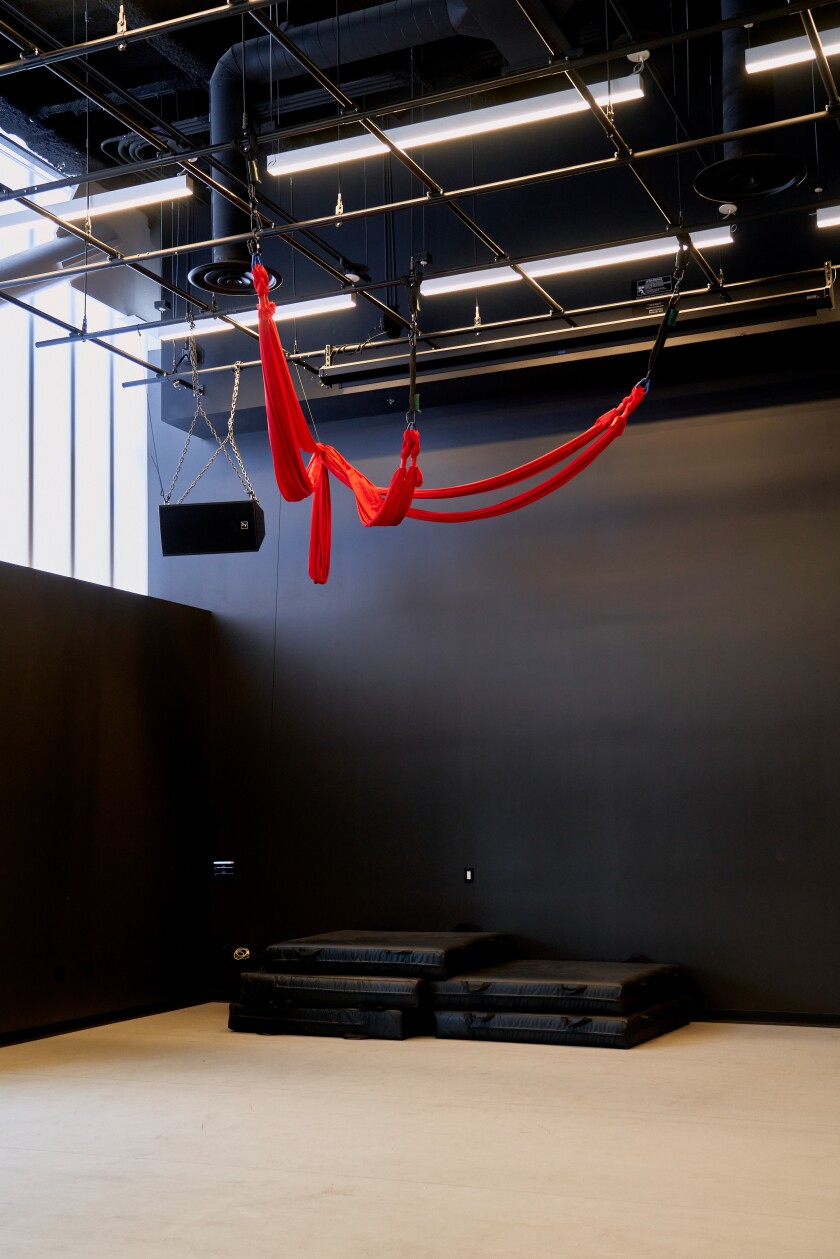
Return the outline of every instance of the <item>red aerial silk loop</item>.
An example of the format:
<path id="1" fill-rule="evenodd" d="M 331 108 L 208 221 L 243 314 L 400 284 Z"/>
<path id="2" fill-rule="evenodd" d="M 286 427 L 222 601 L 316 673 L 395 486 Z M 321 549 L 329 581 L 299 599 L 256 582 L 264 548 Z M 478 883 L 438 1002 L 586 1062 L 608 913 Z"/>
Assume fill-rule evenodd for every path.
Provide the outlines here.
<path id="1" fill-rule="evenodd" d="M 625 430 L 627 417 L 635 410 L 647 392 L 643 385 L 637 385 L 618 407 L 600 418 L 593 427 L 601 426 L 600 435 L 591 441 L 591 445 L 558 472 L 525 492 L 484 508 L 458 512 L 434 512 L 412 507 L 406 514 L 413 519 L 444 523 L 461 523 L 492 518 L 512 512 L 539 500 L 567 483 L 593 462 Z M 492 489 L 511 482 L 509 473 L 479 484 Z M 465 487 L 452 487 L 457 491 Z"/>
<path id="2" fill-rule="evenodd" d="M 446 499 L 466 496 L 498 490 L 531 478 L 556 465 L 585 447 L 610 425 L 620 410 L 630 401 L 627 397 L 620 405 L 599 417 L 586 431 L 539 457 L 499 475 L 462 485 L 418 490 L 415 497 L 425 499 Z M 629 407 L 631 412 L 645 394 L 641 388 L 640 397 Z"/>

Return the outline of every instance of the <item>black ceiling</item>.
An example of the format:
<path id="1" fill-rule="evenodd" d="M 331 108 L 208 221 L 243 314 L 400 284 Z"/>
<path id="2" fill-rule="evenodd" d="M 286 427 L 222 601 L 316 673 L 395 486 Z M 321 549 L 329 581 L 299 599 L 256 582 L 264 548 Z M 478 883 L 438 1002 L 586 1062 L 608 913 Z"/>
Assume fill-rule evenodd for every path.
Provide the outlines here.
<path id="1" fill-rule="evenodd" d="M 231 45 L 265 35 L 251 14 L 241 15 L 234 2 L 225 17 L 162 36 L 47 67 L 35 67 L 0 79 L 0 123 L 69 175 L 148 159 L 155 152 L 148 133 L 162 134 L 176 148 L 208 145 L 208 82 L 217 60 Z M 641 76 L 646 98 L 615 109 L 618 130 L 633 152 L 717 133 L 722 125 L 720 32 L 682 38 L 720 21 L 720 6 L 701 0 L 528 1 L 528 6 L 560 50 L 582 64 L 581 77 L 589 83 L 632 71 L 624 57 L 597 66 L 597 54 L 650 43 L 655 48 Z M 512 258 L 580 248 L 662 231 L 682 218 L 689 229 L 715 223 L 719 210 L 692 189 L 697 173 L 724 154 L 721 144 L 640 162 L 641 181 L 628 166 L 464 198 L 460 207 Z M 514 0 L 465 0 L 467 33 L 326 71 L 366 111 L 412 100 L 415 108 L 399 121 L 418 118 L 424 97 L 461 86 L 492 82 L 495 89 L 453 102 L 450 113 L 510 97 L 513 73 L 519 95 L 568 87 L 562 75 L 550 73 L 550 55 Z M 336 291 L 336 274 L 349 260 L 376 285 L 399 279 L 418 252 L 429 252 L 433 272 L 493 263 L 491 251 L 443 203 L 321 227 L 306 238 L 306 256 L 279 238 L 265 243 L 265 255 L 283 273 L 285 298 Z M 736 245 L 708 252 L 707 269 L 731 282 L 821 266 L 830 255 L 828 235 L 814 231 L 813 204 L 840 198 L 840 135 L 836 122 L 819 121 L 773 131 L 772 148 L 807 165 L 807 180 L 780 195 L 740 206 Z M 431 150 L 423 155 L 424 167 L 443 188 L 473 186 L 613 157 L 617 146 L 588 114 Z M 334 171 L 263 182 L 261 192 L 270 222 L 332 215 L 339 189 L 347 211 L 418 195 L 418 179 L 392 159 L 375 159 Z M 118 5 L 109 0 L 41 0 L 13 4 L 0 0 L 0 61 L 115 34 Z M 336 130 L 319 130 L 320 140 L 337 135 L 338 110 L 328 93 L 303 71 L 250 96 L 247 105 L 263 153 L 306 142 L 305 127 L 335 119 Z M 766 77 L 760 122 L 824 111 L 826 87 L 810 65 Z M 628 274 L 622 269 L 543 281 L 554 304 L 570 308 L 621 301 L 628 296 Z M 291 0 L 273 5 L 265 14 L 290 30 L 368 7 L 359 0 Z M 544 316 L 550 308 L 532 291 L 489 290 L 480 296 L 482 322 Z M 130 29 L 224 5 L 208 0 L 144 0 L 124 5 Z M 206 191 L 188 216 L 163 224 L 163 243 L 208 238 L 210 230 Z M 778 4 L 775 18 L 749 31 L 757 43 L 803 33 L 802 19 Z M 474 293 L 436 305 L 424 320 L 453 327 L 474 320 Z M 350 340 L 381 326 L 381 309 L 363 302 L 340 334 Z M 183 289 L 195 254 L 166 263 L 165 276 Z M 812 6 L 819 28 L 840 27 L 840 3 Z M 404 297 L 394 283 L 373 293 L 405 312 Z M 323 345 L 322 331 L 309 326 L 300 339 Z M 710 276 L 692 267 L 694 283 L 708 283 Z M 226 158 L 242 180 L 241 157 Z M 530 68 L 541 75 L 528 84 L 521 72 Z M 292 129 L 300 134 L 282 140 L 274 133 Z M 774 8 L 754 2 L 754 13 Z"/>

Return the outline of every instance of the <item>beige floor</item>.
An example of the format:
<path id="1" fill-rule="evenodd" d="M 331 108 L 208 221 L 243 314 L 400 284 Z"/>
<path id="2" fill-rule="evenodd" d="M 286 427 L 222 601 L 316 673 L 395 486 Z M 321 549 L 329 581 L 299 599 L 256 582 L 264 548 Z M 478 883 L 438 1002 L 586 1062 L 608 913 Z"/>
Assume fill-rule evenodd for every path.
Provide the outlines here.
<path id="1" fill-rule="evenodd" d="M 212 1004 L 0 1050 L 0 1254 L 5 1259 L 151 1259 L 155 1257 L 264 1259 L 629 1259 L 839 1259 L 840 1247 L 840 1030 L 697 1024 L 629 1052 L 420 1040 L 401 1043 L 261 1037 L 226 1032 L 224 1006 Z"/>

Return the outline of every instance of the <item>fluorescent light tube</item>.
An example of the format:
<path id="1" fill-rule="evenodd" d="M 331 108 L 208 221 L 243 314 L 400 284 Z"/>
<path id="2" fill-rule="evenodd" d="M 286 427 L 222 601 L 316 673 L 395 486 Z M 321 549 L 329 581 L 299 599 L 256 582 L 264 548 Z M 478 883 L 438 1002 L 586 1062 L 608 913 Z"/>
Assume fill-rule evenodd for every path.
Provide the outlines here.
<path id="1" fill-rule="evenodd" d="M 186 175 L 181 175 L 123 189 L 110 190 L 92 194 L 88 202 L 86 198 L 80 197 L 67 201 L 54 203 L 44 202 L 45 208 L 67 222 L 83 222 L 88 214 L 93 218 L 133 208 L 184 198 L 192 195 L 192 187 Z M 0 217 L 0 230 L 16 227 L 29 226 L 45 221 L 32 210 L 26 209 Z"/>
<path id="2" fill-rule="evenodd" d="M 398 147 L 405 151 L 453 140 L 520 126 L 587 110 L 588 104 L 574 88 L 540 97 L 487 107 L 459 114 L 388 129 L 384 132 Z M 277 176 L 330 166 L 388 153 L 388 147 L 373 136 L 362 135 L 273 155 L 268 158 L 267 170 Z M 590 90 L 599 105 L 616 104 L 641 98 L 643 94 L 639 75 L 633 74 L 605 83 L 593 85 Z"/>
<path id="3" fill-rule="evenodd" d="M 510 267 L 495 267 L 470 273 L 461 273 L 429 279 L 423 279 L 421 290 L 424 297 L 434 296 L 510 283 L 521 280 L 521 276 Z"/>
<path id="4" fill-rule="evenodd" d="M 681 245 L 675 236 L 600 249 L 596 249 L 523 263 L 521 270 L 533 278 L 537 278 L 649 259 L 676 254 Z M 426 297 L 475 289 L 516 281 L 522 278 L 511 267 L 494 267 L 471 273 L 467 272 L 423 280 L 421 292 Z M 724 226 L 691 233 L 691 240 L 699 249 L 732 243 L 731 228 Z"/>
<path id="5" fill-rule="evenodd" d="M 341 293 L 333 296 L 278 305 L 274 317 L 276 322 L 296 320 L 300 318 L 335 313 L 355 307 L 355 295 L 351 293 Z M 162 342 L 187 337 L 190 332 L 190 323 L 183 322 L 156 329 L 154 325 L 147 326 L 146 331 Z M 195 337 L 233 330 L 230 324 L 217 318 L 210 317 L 195 320 L 194 332 Z M 255 327 L 259 321 L 258 311 L 253 310 L 241 313 L 229 312 L 231 318 L 244 327 Z"/>
<path id="6" fill-rule="evenodd" d="M 802 36 L 747 49 L 745 55 L 745 71 L 750 74 L 815 60 L 815 54 L 807 37 Z M 827 57 L 840 52 L 840 29 L 819 32 L 820 43 Z"/>
<path id="7" fill-rule="evenodd" d="M 817 224 L 818 228 L 826 228 L 840 226 L 840 205 L 819 208 L 817 211 Z"/>

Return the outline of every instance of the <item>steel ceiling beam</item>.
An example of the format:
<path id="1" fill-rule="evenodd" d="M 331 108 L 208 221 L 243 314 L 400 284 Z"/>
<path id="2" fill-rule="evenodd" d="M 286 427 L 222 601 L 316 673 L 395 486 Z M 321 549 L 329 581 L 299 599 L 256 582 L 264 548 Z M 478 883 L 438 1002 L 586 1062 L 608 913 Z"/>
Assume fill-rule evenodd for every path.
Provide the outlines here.
<path id="1" fill-rule="evenodd" d="M 629 170 L 667 225 L 674 225 L 678 221 L 649 180 L 638 168 L 638 160 L 614 123 L 611 110 L 607 112 L 598 104 L 587 85 L 576 68 L 567 67 L 564 71 L 569 82 L 589 105 L 590 112 L 615 148 L 616 155 Z M 518 7 L 532 24 L 551 56 L 556 57 L 565 56 L 569 51 L 569 45 L 563 36 L 561 42 L 542 20 L 530 0 L 514 0 Z M 691 254 L 713 286 L 722 288 L 722 281 L 697 247 L 689 241 Z"/>
<path id="2" fill-rule="evenodd" d="M 566 58 L 507 74 L 502 82 L 497 76 L 379 106 L 373 109 L 356 109 L 342 114 L 340 121 L 343 126 L 358 122 L 363 116 L 375 119 L 450 102 L 474 95 L 537 82 L 565 74 Z M 159 170 L 164 167 L 211 157 L 235 149 L 232 141 L 223 144 L 186 148 L 179 152 L 163 151 L 159 157 L 74 175 L 21 189 L 20 196 L 94 182 L 103 182 Z M 667 49 L 695 38 L 704 38 L 740 24 L 730 21 L 694 28 L 623 48 L 619 51 L 606 50 L 576 58 L 573 65 L 578 69 L 591 68 L 606 62 L 626 60 L 628 52 Z M 333 129 L 336 125 L 335 115 L 261 133 L 259 137 L 260 144 L 269 144 Z M 674 152 L 691 150 L 729 137 L 723 135 L 703 137 L 668 148 Z M 753 16 L 756 24 L 797 12 L 792 6 L 765 10 Z M 126 126 L 134 131 L 131 118 L 122 117 Z M 0 200 L 15 199 L 12 193 L 0 194 Z M 824 116 L 815 114 L 807 117 L 810 122 Z M 753 134 L 753 130 L 736 132 L 732 135 Z M 0 9 L 13 7 L 0 0 Z M 805 7 L 820 7 L 821 1 Z M 826 5 L 838 0 L 825 0 Z M 658 152 L 665 154 L 665 145 Z"/>
<path id="3" fill-rule="evenodd" d="M 109 36 L 44 52 L 38 50 L 17 61 L 0 64 L 0 78 L 69 60 L 84 58 L 92 53 L 118 48 L 121 43 L 129 44 L 155 38 L 159 35 L 171 35 L 183 29 L 249 13 L 255 14 L 270 7 L 277 0 L 232 0 L 226 5 L 130 30 L 123 36 Z M 562 73 L 566 66 L 573 65 L 580 69 L 609 60 L 622 60 L 633 51 L 653 51 L 698 38 L 705 38 L 742 25 L 744 19 L 731 19 L 695 27 L 686 32 L 678 32 L 614 51 L 607 51 L 573 58 L 561 57 L 556 65 L 546 68 L 546 73 Z M 790 0 L 786 5 L 774 5 L 750 15 L 750 20 L 756 25 L 808 11 L 819 10 L 836 4 L 837 0 Z M 516 73 L 505 77 L 505 82 L 517 82 Z M 0 9 L 11 10 L 12 6 L 0 0 Z M 525 79 L 532 77 L 532 71 L 526 71 Z"/>
<path id="4" fill-rule="evenodd" d="M 691 140 L 696 140 L 696 133 L 687 114 L 675 94 L 676 83 L 672 91 L 651 57 L 643 64 L 645 76 L 651 80 L 685 136 Z M 620 0 L 610 0 L 611 7 L 631 42 L 635 43 L 632 24 Z M 699 148 L 696 150 L 698 158 L 704 167 L 714 159 Z"/>
<path id="5" fill-rule="evenodd" d="M 181 154 L 174 154 L 166 141 L 91 87 L 82 76 L 62 68 L 47 66 L 52 72 L 114 116 L 138 135 L 173 159 L 187 173 L 211 190 L 217 192 L 247 214 L 251 209 L 246 201 Z M 343 287 L 346 283 L 344 273 L 298 239 L 292 237 L 288 240 L 291 247 L 325 271 Z M 154 275 L 154 283 L 179 296 L 204 311 L 212 309 L 206 302 L 162 277 Z M 35 47 L 30 38 L 0 19 L 0 30 L 21 47 Z M 409 326 L 408 320 L 372 294 L 366 300 L 405 328 Z M 5 0 L 0 0 L 0 10 L 10 11 L 31 28 L 35 25 Z M 245 181 L 216 162 L 224 174 L 243 186 Z M 272 211 L 282 217 L 291 218 L 282 208 L 271 205 Z M 329 246 L 317 241 L 320 247 L 340 258 Z M 122 90 L 106 79 L 105 83 L 119 94 Z M 272 220 L 260 215 L 263 226 L 272 225 Z M 143 105 L 136 105 L 139 112 L 149 113 Z M 40 36 L 52 39 L 47 32 L 40 31 Z M 168 127 L 176 138 L 180 135 L 174 128 Z M 74 227 L 67 228 L 84 239 Z M 40 209 L 30 203 L 29 208 Z M 27 204 L 25 199 L 20 199 L 22 204 Z"/>
<path id="6" fill-rule="evenodd" d="M 114 34 L 43 52 L 38 50 L 19 61 L 0 64 L 0 78 L 37 68 L 48 67 L 71 60 L 77 60 L 98 52 L 121 49 L 122 45 L 127 45 L 174 34 L 191 27 L 231 18 L 270 7 L 277 0 L 231 0 L 225 5 L 166 20 L 129 30 L 124 34 Z M 1 9 L 12 10 L 12 5 L 0 4 Z M 819 5 L 821 0 L 812 0 Z"/>
<path id="7" fill-rule="evenodd" d="M 139 101 L 123 88 L 93 67 L 86 65 L 82 75 L 73 70 L 49 68 L 54 75 L 77 91 L 83 99 L 87 98 L 129 129 L 181 165 L 187 160 L 183 151 L 189 149 L 189 140 L 181 131 Z M 14 29 L 0 18 L 0 28 L 10 39 L 14 37 L 24 48 L 32 40 L 48 42 L 56 48 L 60 47 L 52 35 L 26 15 L 20 12 L 7 0 L 0 0 L 0 7 L 13 13 L 23 29 Z M 246 180 L 212 156 L 211 163 L 236 186 L 247 192 Z M 285 221 L 291 221 L 292 217 L 263 194 L 257 198 L 265 208 Z M 341 255 L 325 242 L 313 236 L 311 242 L 340 263 Z M 90 85 L 91 78 L 102 88 L 118 97 L 132 112 L 119 108 L 115 102 Z M 159 129 L 177 149 L 161 139 L 157 131 L 148 128 Z M 92 172 L 85 177 L 88 182 L 95 181 L 96 172 Z M 229 199 L 237 194 L 229 189 L 225 192 Z"/>
<path id="8" fill-rule="evenodd" d="M 717 301 L 711 306 L 686 307 L 686 314 L 697 314 L 716 306 L 731 311 L 734 307 L 805 296 L 820 292 L 829 296 L 834 280 L 834 270 L 830 263 L 826 268 L 813 268 L 735 282 L 730 287 L 732 294 L 738 294 L 732 302 Z M 428 334 L 439 342 L 451 337 L 526 325 L 544 325 L 552 321 L 549 313 L 535 316 L 490 322 L 477 330 L 471 325 L 438 329 Z M 575 331 L 584 336 L 588 332 L 597 332 L 610 327 L 626 327 L 629 323 L 655 321 L 661 316 L 647 313 L 623 319 L 606 320 L 599 323 L 582 323 L 574 329 L 558 329 L 553 335 L 561 339 Z M 650 303 L 650 298 L 631 301 L 609 303 L 570 309 L 569 314 L 578 318 L 645 306 Z M 778 288 L 776 292 L 750 297 L 748 290 L 768 285 L 805 280 L 808 276 L 823 277 L 823 281 L 800 289 Z M 232 371 L 237 365 L 243 369 L 261 367 L 261 359 L 216 365 L 202 369 L 202 377 Z M 407 340 L 393 343 L 394 353 L 374 361 L 374 365 L 393 362 L 396 367 L 408 360 L 409 344 Z M 123 388 L 143 387 L 183 380 L 176 371 L 161 376 L 124 382 Z M 287 359 L 321 376 L 320 371 L 311 367 L 305 360 L 324 357 L 324 348 L 288 355 Z M 456 349 L 486 350 L 493 342 L 472 340 L 462 346 L 439 346 L 440 351 Z M 331 346 L 333 353 L 355 354 L 366 346 L 355 343 L 347 346 Z M 709 297 L 710 289 L 682 290 L 682 298 Z M 374 387 L 389 387 L 398 381 L 382 379 Z M 517 336 L 500 339 L 499 345 L 523 339 Z M 435 351 L 421 351 L 422 356 L 432 358 Z M 331 388 L 330 380 L 322 377 L 321 383 Z M 66 344 L 65 338 L 50 344 Z M 369 364 L 365 361 L 360 361 L 359 368 Z M 632 346 L 629 352 L 643 348 Z"/>
<path id="9" fill-rule="evenodd" d="M 589 163 L 539 172 L 529 175 L 446 191 L 436 199 L 420 196 L 345 212 L 343 219 L 350 221 L 426 206 L 433 206 L 453 199 L 509 190 L 556 179 L 608 170 L 627 163 L 627 159 L 606 158 Z M 250 231 L 230 236 L 171 246 L 127 256 L 118 255 L 111 259 L 24 276 L 0 283 L 0 287 L 42 282 L 106 270 L 118 265 L 133 266 L 138 263 L 210 249 L 215 245 L 241 243 L 249 239 Z M 813 212 L 835 202 L 828 198 L 737 217 L 740 224 L 760 221 L 782 215 Z M 293 233 L 327 225 L 336 219 L 332 214 L 279 226 L 275 225 L 263 229 L 263 238 L 290 237 Z M 775 122 L 703 139 L 716 141 L 779 127 L 794 122 L 805 123 L 826 117 L 821 113 Z M 342 288 L 369 298 L 373 290 L 393 287 L 400 283 L 399 278 L 362 285 L 349 285 L 345 277 Z M 660 238 L 662 230 L 606 242 L 597 242 L 582 248 L 599 249 Z M 582 252 L 581 247 L 567 250 L 553 250 L 517 259 L 519 264 L 545 257 Z M 677 146 L 640 151 L 635 155 L 638 159 L 666 156 L 675 148 L 685 147 L 681 141 Z M 487 264 L 478 264 L 434 273 L 438 276 L 484 270 Z M 719 220 L 683 229 L 687 235 L 719 225 Z M 668 223 L 665 230 L 675 233 L 681 230 L 679 225 Z M 195 299 L 194 304 L 208 312 L 211 308 Z M 85 233 L 80 229 L 75 229 L 75 234 L 85 240 Z M 48 215 L 55 222 L 59 222 L 54 214 Z M 74 230 L 74 225 L 66 224 L 68 230 Z M 719 287 L 716 275 L 713 287 Z M 150 327 L 165 326 L 154 322 Z M 95 244 L 92 236 L 87 243 Z"/>
<path id="10" fill-rule="evenodd" d="M 827 97 L 827 108 L 840 126 L 840 96 L 827 58 L 810 8 L 808 8 L 799 15 L 811 48 L 814 53 L 817 67 L 823 87 Z"/>
<path id="11" fill-rule="evenodd" d="M 64 344 L 73 341 L 89 341 L 130 362 L 153 373 L 157 377 L 165 378 L 168 374 L 165 369 L 161 368 L 115 346 L 100 338 L 103 334 L 95 332 L 89 334 L 54 315 L 45 312 L 25 301 L 8 293 L 1 293 L 0 301 L 6 302 L 65 330 L 70 335 L 60 340 Z"/>
<path id="12" fill-rule="evenodd" d="M 269 18 L 257 12 L 253 18 L 280 46 L 284 48 L 319 85 L 333 97 L 342 109 L 357 110 L 355 102 L 336 84 Z M 456 200 L 446 202 L 447 206 L 474 237 L 494 256 L 495 260 L 508 262 L 528 284 L 531 289 L 554 314 L 565 318 L 563 307 L 535 280 L 519 268 L 515 262 L 511 262 L 509 253 L 475 221 Z M 440 197 L 445 189 L 402 149 L 370 117 L 362 116 L 359 120 L 364 129 L 378 141 L 386 146 L 392 155 L 435 197 Z"/>

